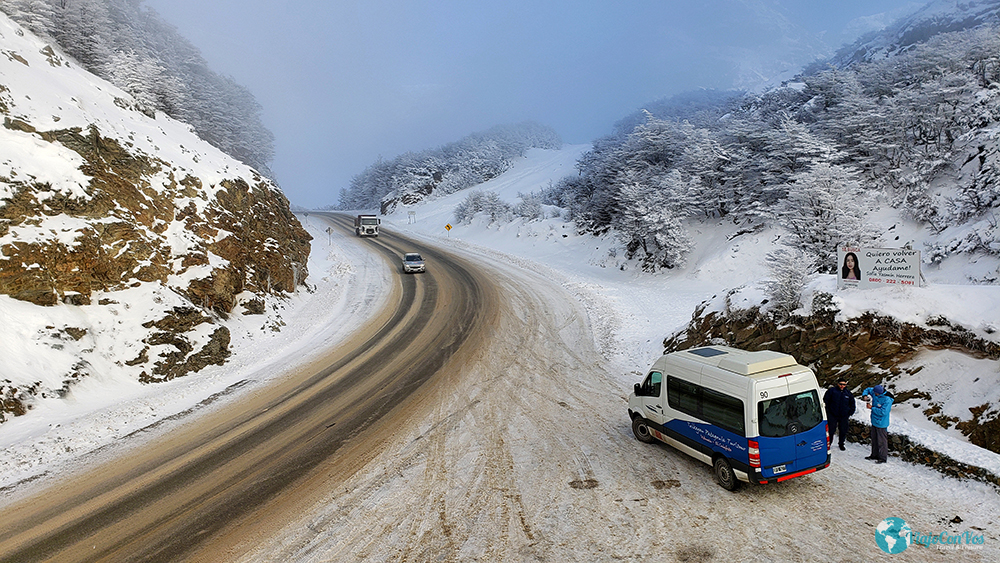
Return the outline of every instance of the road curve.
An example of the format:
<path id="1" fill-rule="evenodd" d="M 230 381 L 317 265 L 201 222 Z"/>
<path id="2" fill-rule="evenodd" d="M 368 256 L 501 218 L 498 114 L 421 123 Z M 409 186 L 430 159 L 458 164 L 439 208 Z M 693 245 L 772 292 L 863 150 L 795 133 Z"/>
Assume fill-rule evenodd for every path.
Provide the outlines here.
<path id="1" fill-rule="evenodd" d="M 7 507 L 0 523 L 0 561 L 148 561 L 207 560 L 225 558 L 226 547 L 246 541 L 246 530 L 295 508 L 299 501 L 311 498 L 334 477 L 348 475 L 373 455 L 378 442 L 372 436 L 391 427 L 394 416 L 404 416 L 406 400 L 438 371 L 472 353 L 489 332 L 491 309 L 498 299 L 488 280 L 461 259 L 385 231 L 380 237 L 361 241 L 381 253 L 397 272 L 402 252 L 419 251 L 429 260 L 427 274 L 401 275 L 386 308 L 373 314 L 371 321 L 342 346 L 266 390 L 180 425 L 150 445 L 130 452 L 127 459 L 118 459 L 53 484 L 41 492 Z M 352 230 L 347 217 L 323 214 L 335 228 Z"/>

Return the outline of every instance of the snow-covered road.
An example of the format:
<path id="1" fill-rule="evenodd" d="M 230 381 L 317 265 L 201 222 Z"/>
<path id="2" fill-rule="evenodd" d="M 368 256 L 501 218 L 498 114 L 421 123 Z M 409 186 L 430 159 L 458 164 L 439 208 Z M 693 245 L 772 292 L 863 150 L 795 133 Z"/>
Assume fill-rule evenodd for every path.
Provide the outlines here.
<path id="1" fill-rule="evenodd" d="M 405 426 L 391 430 L 393 436 L 373 461 L 270 538 L 262 539 L 241 561 L 609 561 L 613 560 L 748 561 L 870 561 L 884 554 L 875 545 L 875 526 L 890 515 L 902 518 L 919 534 L 980 530 L 986 537 L 981 550 L 952 553 L 914 546 L 904 554 L 907 561 L 996 560 L 1000 552 L 998 492 L 987 485 L 955 482 L 927 469 L 894 460 L 883 466 L 864 460 L 868 448 L 850 443 L 846 452 L 835 451 L 833 465 L 827 470 L 782 484 L 727 492 L 714 483 L 710 468 L 664 445 L 645 445 L 633 439 L 626 411 L 627 392 L 612 368 L 614 322 L 603 300 L 555 271 L 537 264 L 522 270 L 523 260 L 457 243 L 449 249 L 498 270 L 493 277 L 508 301 L 491 345 L 459 371 L 447 374 L 425 397 L 426 407 Z"/>

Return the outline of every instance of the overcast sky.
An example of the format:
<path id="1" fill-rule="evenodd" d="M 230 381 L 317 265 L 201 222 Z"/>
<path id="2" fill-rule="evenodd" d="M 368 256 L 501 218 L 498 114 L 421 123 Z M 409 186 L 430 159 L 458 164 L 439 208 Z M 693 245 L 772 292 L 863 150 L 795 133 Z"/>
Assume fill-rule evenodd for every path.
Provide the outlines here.
<path id="1" fill-rule="evenodd" d="M 248 87 L 263 108 L 263 122 L 275 135 L 276 156 L 271 169 L 291 203 L 315 209 L 338 203 L 340 189 L 379 157 L 390 159 L 404 152 L 434 148 L 492 126 L 530 120 L 554 127 L 566 143 L 585 143 L 610 132 L 612 124 L 648 102 L 691 89 L 746 87 L 786 75 L 814 57 L 893 15 L 922 5 L 912 0 L 712 0 L 697 3 L 672 0 L 506 0 L 502 2 L 474 2 L 466 0 L 299 0 L 144 0 L 200 50 L 212 69 Z"/>

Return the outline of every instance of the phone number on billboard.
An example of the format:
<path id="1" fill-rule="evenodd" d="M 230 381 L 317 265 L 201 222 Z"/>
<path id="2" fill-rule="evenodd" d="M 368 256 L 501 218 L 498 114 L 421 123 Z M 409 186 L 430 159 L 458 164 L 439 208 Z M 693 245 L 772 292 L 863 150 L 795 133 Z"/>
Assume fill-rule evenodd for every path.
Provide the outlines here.
<path id="1" fill-rule="evenodd" d="M 910 285 L 914 285 L 914 282 L 909 280 L 881 279 L 883 278 L 870 278 L 867 280 L 871 283 L 882 283 L 891 284 Z"/>

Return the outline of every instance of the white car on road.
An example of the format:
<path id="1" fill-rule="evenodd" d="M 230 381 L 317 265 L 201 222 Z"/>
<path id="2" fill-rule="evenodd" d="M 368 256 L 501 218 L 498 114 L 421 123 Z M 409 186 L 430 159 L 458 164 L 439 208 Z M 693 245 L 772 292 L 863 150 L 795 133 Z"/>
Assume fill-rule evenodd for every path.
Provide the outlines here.
<path id="1" fill-rule="evenodd" d="M 407 253 L 403 255 L 402 264 L 402 269 L 404 273 L 425 272 L 425 262 L 419 253 Z"/>

